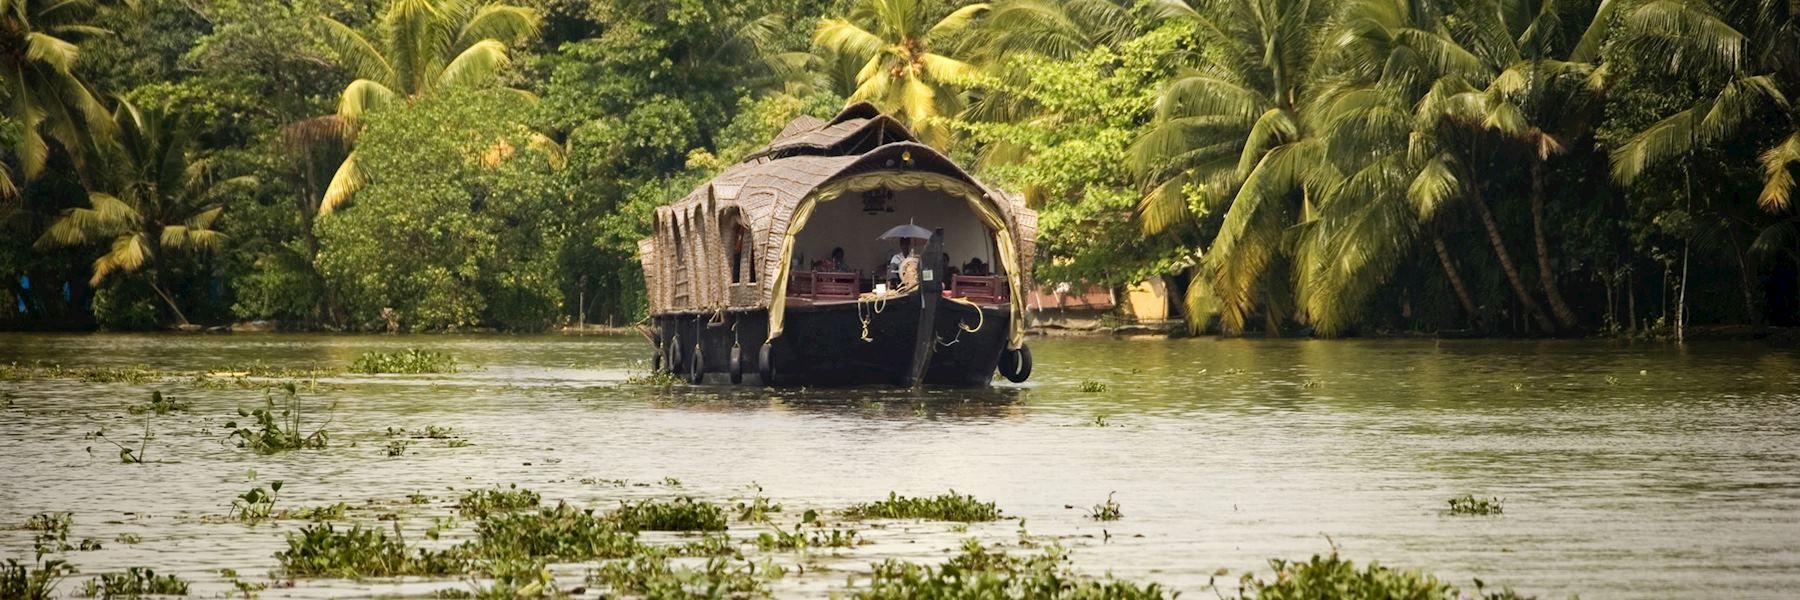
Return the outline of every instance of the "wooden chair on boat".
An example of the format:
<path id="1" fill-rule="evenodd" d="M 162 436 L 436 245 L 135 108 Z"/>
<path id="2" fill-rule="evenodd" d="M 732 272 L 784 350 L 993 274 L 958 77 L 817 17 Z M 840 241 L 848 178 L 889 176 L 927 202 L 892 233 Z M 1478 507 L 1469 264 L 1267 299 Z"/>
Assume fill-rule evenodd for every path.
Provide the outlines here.
<path id="1" fill-rule="evenodd" d="M 812 272 L 811 293 L 816 300 L 853 300 L 858 297 L 859 289 L 859 277 L 857 273 L 851 272 Z"/>
<path id="2" fill-rule="evenodd" d="M 957 275 L 952 277 L 952 288 L 954 295 L 963 297 L 980 304 L 994 304 L 1001 303 L 1004 299 L 1001 284 L 1001 278 L 997 276 L 985 276 Z"/>

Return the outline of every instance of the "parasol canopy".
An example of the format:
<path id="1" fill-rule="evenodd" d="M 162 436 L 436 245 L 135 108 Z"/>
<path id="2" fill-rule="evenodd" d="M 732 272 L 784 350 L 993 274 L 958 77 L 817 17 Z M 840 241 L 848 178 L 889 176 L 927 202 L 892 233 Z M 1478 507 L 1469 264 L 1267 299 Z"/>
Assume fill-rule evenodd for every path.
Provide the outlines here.
<path id="1" fill-rule="evenodd" d="M 929 240 L 932 236 L 932 232 L 925 228 L 916 225 L 916 224 L 910 223 L 893 227 L 881 235 L 878 239 L 892 239 L 901 238 L 924 239 Z"/>

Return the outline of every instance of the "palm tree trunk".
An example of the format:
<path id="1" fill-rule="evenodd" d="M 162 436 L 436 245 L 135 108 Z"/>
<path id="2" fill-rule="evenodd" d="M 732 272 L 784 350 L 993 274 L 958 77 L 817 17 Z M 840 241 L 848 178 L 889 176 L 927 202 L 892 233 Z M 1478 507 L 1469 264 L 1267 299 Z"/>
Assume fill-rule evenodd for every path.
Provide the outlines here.
<path id="1" fill-rule="evenodd" d="M 1546 294 L 1557 322 L 1564 329 L 1575 328 L 1578 320 L 1561 295 L 1555 283 L 1548 256 L 1547 242 L 1543 222 L 1545 196 L 1544 189 L 1545 185 L 1543 169 L 1544 161 L 1534 157 L 1531 166 L 1531 207 L 1537 260 L 1541 286 Z"/>
<path id="2" fill-rule="evenodd" d="M 1728 240 L 1732 247 L 1738 265 L 1744 305 L 1746 316 L 1753 328 L 1760 331 L 1763 325 L 1761 312 L 1757 310 L 1754 295 L 1754 285 L 1751 265 L 1743 248 L 1737 241 L 1736 233 L 1727 225 Z"/>
<path id="3" fill-rule="evenodd" d="M 188 325 L 190 323 L 173 298 L 168 292 L 164 290 L 157 277 L 153 274 L 149 277 L 149 285 L 164 301 L 167 306 L 174 314 L 178 321 L 178 325 Z"/>
<path id="4" fill-rule="evenodd" d="M 1447 246 L 1440 236 L 1432 235 L 1432 243 L 1441 264 L 1455 292 L 1465 311 L 1469 324 L 1474 327 L 1479 319 L 1479 312 L 1448 252 Z"/>
<path id="5" fill-rule="evenodd" d="M 1472 182 L 1469 187 L 1472 200 L 1484 225 L 1490 242 L 1496 253 L 1505 274 L 1520 302 L 1532 316 L 1541 328 L 1547 332 L 1556 330 L 1554 325 L 1525 287 L 1519 274 L 1501 237 L 1497 221 L 1487 205 L 1477 182 Z"/>

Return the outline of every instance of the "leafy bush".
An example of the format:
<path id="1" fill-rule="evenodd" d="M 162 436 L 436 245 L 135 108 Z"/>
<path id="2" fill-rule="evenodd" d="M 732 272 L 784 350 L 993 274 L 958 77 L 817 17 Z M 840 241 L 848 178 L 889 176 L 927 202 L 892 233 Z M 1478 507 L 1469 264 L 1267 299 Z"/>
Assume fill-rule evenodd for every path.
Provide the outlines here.
<path id="1" fill-rule="evenodd" d="M 537 507 L 541 500 L 539 494 L 527 489 L 520 489 L 515 484 L 506 489 L 497 488 L 476 490 L 465 494 L 457 500 L 457 510 L 465 516 L 477 518 L 484 517 L 492 513 L 515 511 Z"/>
<path id="2" fill-rule="evenodd" d="M 133 598 L 145 595 L 162 595 L 185 596 L 189 589 L 189 582 L 174 575 L 156 575 L 152 569 L 140 567 L 130 567 L 125 572 L 104 574 L 87 582 L 85 592 L 88 597 L 108 599 L 119 598 Z"/>
<path id="3" fill-rule="evenodd" d="M 149 287 L 134 279 L 120 278 L 106 284 L 94 293 L 92 308 L 97 324 L 103 329 L 111 331 L 142 331 L 158 329 L 160 314 L 159 301 Z"/>
<path id="4" fill-rule="evenodd" d="M 891 560 L 874 565 L 872 580 L 867 588 L 855 590 L 853 597 L 863 599 L 1038 598 L 1102 598 L 1118 600 L 1149 598 L 1170 598 L 1176 595 L 1157 584 L 1142 585 L 1107 578 L 1095 579 L 1074 572 L 1065 553 L 1059 548 L 1051 547 L 1040 554 L 1018 557 L 986 549 L 977 540 L 966 540 L 960 553 L 938 567 Z"/>
<path id="5" fill-rule="evenodd" d="M 1004 516 L 994 503 L 979 501 L 971 495 L 958 495 L 952 490 L 945 494 L 929 498 L 912 498 L 899 496 L 892 491 L 886 500 L 852 506 L 843 513 L 847 518 L 926 519 L 966 522 L 978 522 L 999 520 Z"/>
<path id="6" fill-rule="evenodd" d="M 458 371 L 458 364 L 454 357 L 449 354 L 423 350 L 416 348 L 410 348 L 400 352 L 391 354 L 374 351 L 366 352 L 357 359 L 351 368 L 352 372 L 368 374 L 415 374 L 454 373 Z"/>
<path id="7" fill-rule="evenodd" d="M 281 405 L 277 406 L 271 390 L 265 390 L 265 404 L 263 408 L 254 410 L 239 409 L 238 416 L 253 418 L 256 422 L 255 428 L 242 427 L 235 421 L 228 422 L 224 427 L 234 430 L 228 435 L 239 439 L 239 447 L 248 448 L 259 454 L 271 454 L 283 451 L 303 449 L 323 449 L 328 445 L 329 435 L 324 426 L 332 420 L 330 416 L 331 407 L 327 407 L 328 418 L 309 434 L 302 431 L 303 403 L 297 394 L 297 386 L 290 381 L 281 387 L 284 395 Z"/>
<path id="8" fill-rule="evenodd" d="M 721 531 L 726 530 L 726 513 L 720 506 L 686 497 L 666 502 L 647 500 L 636 503 L 622 502 L 620 507 L 610 512 L 608 517 L 625 529 L 632 531 Z"/>
<path id="9" fill-rule="evenodd" d="M 231 308 L 234 315 L 241 319 L 267 319 L 306 320 L 311 318 L 324 296 L 323 283 L 305 256 L 303 247 L 280 247 L 254 258 L 248 266 L 248 270 L 232 279 L 231 287 L 235 295 L 235 302 Z M 299 240 L 294 240 L 294 245 L 299 246 Z"/>

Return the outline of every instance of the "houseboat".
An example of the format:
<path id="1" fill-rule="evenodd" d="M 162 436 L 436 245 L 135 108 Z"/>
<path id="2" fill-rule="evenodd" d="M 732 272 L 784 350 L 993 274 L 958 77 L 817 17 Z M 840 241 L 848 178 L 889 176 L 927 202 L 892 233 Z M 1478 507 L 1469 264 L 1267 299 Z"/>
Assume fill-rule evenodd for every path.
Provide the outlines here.
<path id="1" fill-rule="evenodd" d="M 1025 302 L 1035 249 L 1036 214 L 1019 199 L 982 184 L 937 150 L 920 143 L 901 123 L 860 102 L 828 121 L 807 117 L 794 120 L 769 144 L 673 204 L 657 209 L 652 237 L 638 242 L 651 310 L 642 331 L 655 347 L 654 368 L 692 381 L 780 386 L 925 385 L 988 386 L 997 372 L 1014 383 L 1027 380 L 1033 364 L 1024 340 Z"/>

